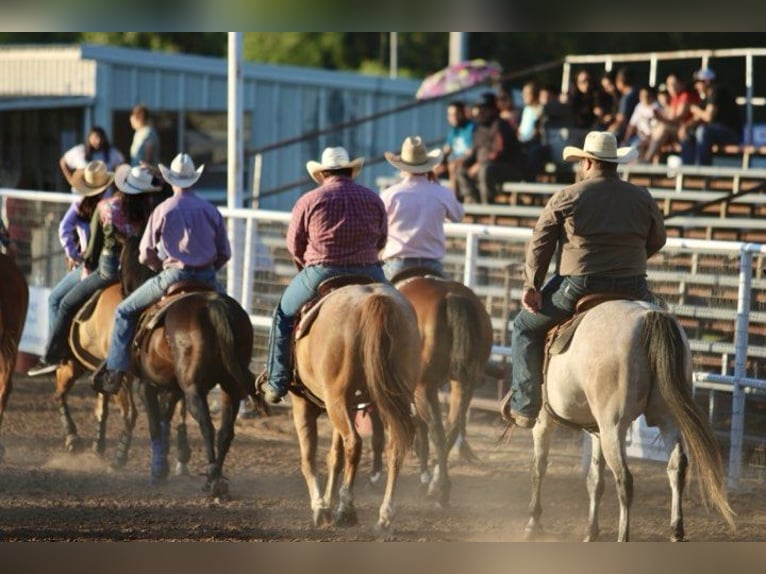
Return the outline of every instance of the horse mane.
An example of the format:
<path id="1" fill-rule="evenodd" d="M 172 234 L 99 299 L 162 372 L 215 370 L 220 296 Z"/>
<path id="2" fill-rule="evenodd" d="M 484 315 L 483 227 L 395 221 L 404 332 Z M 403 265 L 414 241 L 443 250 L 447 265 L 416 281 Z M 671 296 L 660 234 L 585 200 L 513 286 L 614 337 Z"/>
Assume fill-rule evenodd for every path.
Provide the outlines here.
<path id="1" fill-rule="evenodd" d="M 120 280 L 123 296 L 126 296 L 131 293 L 148 279 L 156 274 L 153 270 L 139 262 L 139 251 L 140 237 L 136 236 L 130 236 L 124 239 L 120 257 Z"/>

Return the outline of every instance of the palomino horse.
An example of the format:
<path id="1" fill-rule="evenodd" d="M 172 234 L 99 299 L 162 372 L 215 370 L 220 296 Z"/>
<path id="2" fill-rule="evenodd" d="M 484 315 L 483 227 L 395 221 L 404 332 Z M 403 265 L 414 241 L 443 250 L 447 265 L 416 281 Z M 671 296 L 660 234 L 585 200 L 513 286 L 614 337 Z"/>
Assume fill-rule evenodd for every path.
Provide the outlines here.
<path id="1" fill-rule="evenodd" d="M 295 393 L 292 399 L 294 421 L 300 442 L 302 471 L 308 487 L 315 527 L 330 521 L 337 476 L 343 471 L 334 523 L 341 525 L 355 524 L 357 520 L 353 488 L 363 443 L 355 428 L 353 415 L 358 404 L 372 402 L 388 432 L 387 458 L 388 474 L 384 498 L 379 511 L 378 527 L 384 534 L 390 530 L 394 513 L 393 499 L 397 478 L 404 456 L 415 435 L 411 409 L 415 383 L 418 377 L 420 340 L 415 313 L 409 302 L 389 284 L 366 284 L 341 287 L 328 295 L 321 304 L 308 331 L 297 340 L 295 349 L 296 369 L 300 380 L 314 400 Z M 316 469 L 317 419 L 322 411 L 315 398 L 323 403 L 333 428 L 331 449 L 328 458 L 328 474 L 325 494 L 321 493 Z"/>
<path id="2" fill-rule="evenodd" d="M 421 338 L 421 374 L 415 389 L 415 403 L 418 414 L 416 443 L 422 482 L 428 485 L 428 493 L 434 495 L 442 506 L 448 505 L 450 484 L 447 471 L 447 455 L 460 434 L 461 438 L 461 452 L 467 459 L 476 460 L 464 436 L 467 412 L 475 387 L 480 383 L 490 356 L 493 338 L 491 320 L 483 304 L 469 288 L 458 282 L 427 275 L 411 277 L 395 283 L 397 288 L 412 304 L 416 311 Z M 442 422 L 438 391 L 449 380 L 451 385 L 450 402 L 446 433 Z M 431 479 L 429 465 L 429 436 L 434 446 L 436 457 L 435 473 Z M 373 478 L 380 468 L 379 455 L 374 459 Z M 373 417 L 373 435 L 378 434 L 379 429 Z M 373 444 L 379 443 L 379 439 L 373 438 Z"/>
<path id="3" fill-rule="evenodd" d="M 0 429 L 5 410 L 12 387 L 12 378 L 16 362 L 18 347 L 25 321 L 29 297 L 28 287 L 25 278 L 12 258 L 0 252 Z M 0 462 L 4 455 L 4 448 L 0 443 Z"/>
<path id="4" fill-rule="evenodd" d="M 588 528 L 585 541 L 597 540 L 599 534 L 598 513 L 603 487 L 603 472 L 605 461 L 614 474 L 619 502 L 618 541 L 628 541 L 630 509 L 633 495 L 632 476 L 626 464 L 625 438 L 627 429 L 635 418 L 643 413 L 649 426 L 659 426 L 669 457 L 667 469 L 671 490 L 671 540 L 678 541 L 684 538 L 682 499 L 687 468 L 687 450 L 704 492 L 733 528 L 733 515 L 726 498 L 722 462 L 715 438 L 704 416 L 699 413 L 691 395 L 691 355 L 685 334 L 673 317 L 659 308 L 643 302 L 616 300 L 599 304 L 584 315 L 566 350 L 550 357 L 544 386 L 545 402 L 533 431 L 534 449 L 532 469 L 533 487 L 529 521 L 526 528 L 527 537 L 532 537 L 541 531 L 541 483 L 546 471 L 552 421 L 556 420 L 576 425 L 588 431 L 592 438 L 591 464 L 587 482 L 590 499 Z"/>

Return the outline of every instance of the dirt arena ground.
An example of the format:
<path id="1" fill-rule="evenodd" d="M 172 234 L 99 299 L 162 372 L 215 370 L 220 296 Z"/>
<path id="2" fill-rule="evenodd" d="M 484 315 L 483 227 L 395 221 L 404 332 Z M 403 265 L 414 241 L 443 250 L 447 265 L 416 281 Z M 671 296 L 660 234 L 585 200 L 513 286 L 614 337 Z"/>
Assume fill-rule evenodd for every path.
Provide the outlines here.
<path id="1" fill-rule="evenodd" d="M 361 524 L 353 528 L 312 528 L 306 488 L 299 467 L 299 453 L 289 409 L 281 408 L 271 417 L 240 420 L 225 472 L 230 481 L 230 501 L 211 501 L 202 491 L 204 464 L 197 425 L 191 421 L 189 432 L 194 453 L 189 477 L 172 477 L 165 486 L 155 488 L 148 486 L 149 448 L 144 412 L 140 414 L 129 463 L 117 472 L 109 466 L 120 424 L 115 415 L 110 418 L 107 457 L 102 460 L 88 450 L 74 455 L 64 452 L 58 415 L 52 401 L 52 381 L 17 378 L 0 436 L 7 453 L 0 469 L 0 540 L 87 541 L 91 540 L 208 541 L 216 540 L 281 541 L 374 541 L 373 529 L 382 493 L 367 484 L 370 442 L 366 440 L 356 502 Z M 497 415 L 475 411 L 469 424 L 470 442 L 482 462 L 476 466 L 459 461 L 454 452 L 451 460 L 452 502 L 450 509 L 440 510 L 420 492 L 414 457 L 408 457 L 398 491 L 394 541 L 521 541 L 529 496 L 530 432 L 517 431 L 508 445 L 496 446 L 503 427 Z M 580 541 L 587 516 L 587 499 L 581 467 L 581 437 L 572 431 L 557 429 L 543 495 L 546 541 Z M 721 518 L 702 507 L 693 480 L 685 498 L 687 538 L 696 541 L 766 541 L 766 479 L 749 475 L 730 499 L 738 518 L 738 531 L 731 533 Z M 668 539 L 669 493 L 663 464 L 631 460 L 635 489 L 631 532 L 633 541 L 662 541 Z M 96 426 L 92 414 L 94 398 L 86 380 L 75 385 L 70 404 L 82 435 L 90 439 Z M 617 509 L 613 481 L 608 475 L 601 517 L 602 539 L 609 541 L 616 539 Z M 322 417 L 323 448 L 327 446 L 328 425 Z"/>

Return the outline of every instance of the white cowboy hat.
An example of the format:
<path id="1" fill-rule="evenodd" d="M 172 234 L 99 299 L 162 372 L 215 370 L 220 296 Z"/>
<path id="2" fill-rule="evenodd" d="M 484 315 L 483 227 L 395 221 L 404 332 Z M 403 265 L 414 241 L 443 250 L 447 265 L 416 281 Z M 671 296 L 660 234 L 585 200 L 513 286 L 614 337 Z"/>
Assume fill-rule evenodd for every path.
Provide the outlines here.
<path id="1" fill-rule="evenodd" d="M 396 154 L 392 152 L 384 152 L 384 156 L 389 163 L 396 168 L 402 171 L 417 174 L 427 173 L 431 171 L 443 161 L 443 152 L 437 148 L 428 152 L 420 136 L 411 136 L 404 139 L 402 145 L 400 154 Z"/>
<path id="2" fill-rule="evenodd" d="M 618 148 L 616 138 L 611 132 L 593 131 L 587 134 L 582 149 L 575 146 L 566 146 L 563 151 L 563 159 L 566 161 L 575 161 L 586 158 L 613 163 L 625 163 L 633 160 L 638 157 L 638 150 L 633 147 L 624 147 Z"/>
<path id="3" fill-rule="evenodd" d="M 88 197 L 96 195 L 102 192 L 113 183 L 114 173 L 108 170 L 107 165 L 101 160 L 90 161 L 84 168 L 76 169 L 71 177 L 71 184 L 73 189 L 80 195 L 84 197 Z"/>
<path id="4" fill-rule="evenodd" d="M 115 186 L 121 191 L 127 194 L 139 194 L 149 192 L 156 192 L 162 190 L 162 185 L 158 182 L 155 183 L 155 179 L 151 171 L 146 166 L 134 166 L 132 167 L 128 164 L 122 164 L 115 169 L 114 180 Z"/>
<path id="5" fill-rule="evenodd" d="M 182 188 L 188 188 L 195 184 L 201 175 L 204 169 L 204 164 L 195 170 L 195 166 L 190 156 L 185 153 L 179 153 L 172 161 L 169 168 L 163 164 L 159 164 L 159 168 L 163 178 L 171 185 Z"/>
<path id="6" fill-rule="evenodd" d="M 352 170 L 351 178 L 357 177 L 362 168 L 364 161 L 361 157 L 350 160 L 348 153 L 344 147 L 338 147 L 328 147 L 322 152 L 321 162 L 311 161 L 307 162 L 306 166 L 307 170 L 314 181 L 321 183 L 321 178 L 317 175 L 321 172 L 327 170 L 337 170 L 347 168 Z"/>

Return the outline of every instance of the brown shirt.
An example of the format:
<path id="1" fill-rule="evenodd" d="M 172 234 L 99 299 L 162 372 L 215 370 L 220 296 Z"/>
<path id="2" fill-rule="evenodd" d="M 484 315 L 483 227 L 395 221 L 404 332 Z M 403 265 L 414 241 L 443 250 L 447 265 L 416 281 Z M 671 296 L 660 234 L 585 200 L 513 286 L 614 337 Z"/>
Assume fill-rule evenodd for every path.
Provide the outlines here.
<path id="1" fill-rule="evenodd" d="M 559 274 L 563 276 L 596 275 L 623 276 L 645 275 L 648 258 L 660 250 L 666 241 L 666 232 L 662 215 L 655 201 L 647 189 L 621 180 L 616 174 L 600 174 L 563 189 L 552 196 L 536 223 L 531 241 L 528 245 L 524 273 L 524 287 L 541 288 L 553 255 L 560 241 L 562 247 Z"/>

